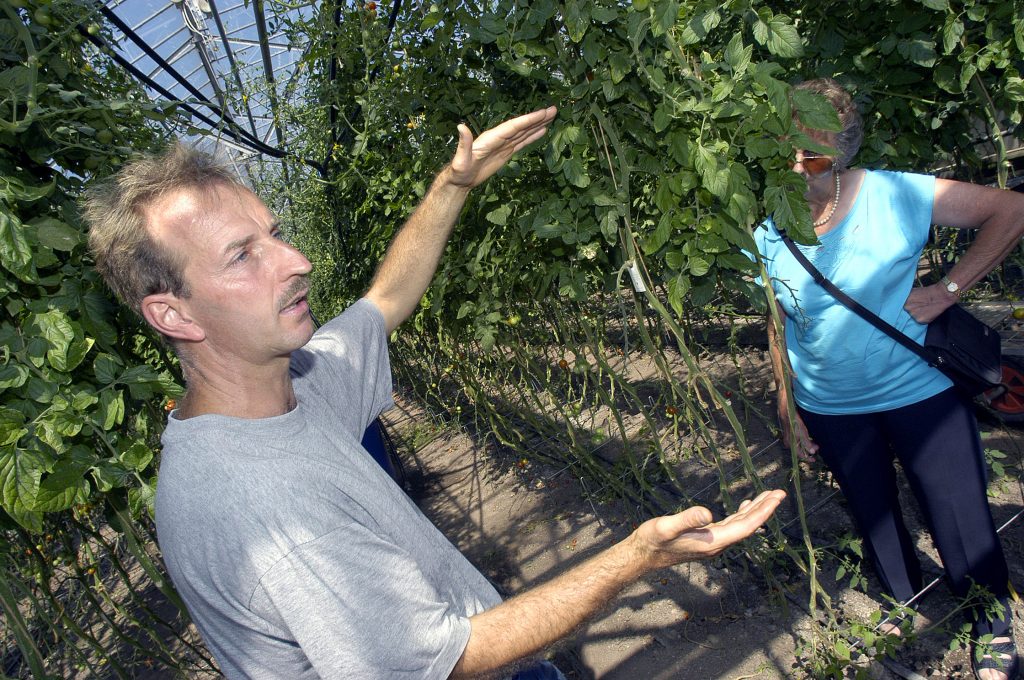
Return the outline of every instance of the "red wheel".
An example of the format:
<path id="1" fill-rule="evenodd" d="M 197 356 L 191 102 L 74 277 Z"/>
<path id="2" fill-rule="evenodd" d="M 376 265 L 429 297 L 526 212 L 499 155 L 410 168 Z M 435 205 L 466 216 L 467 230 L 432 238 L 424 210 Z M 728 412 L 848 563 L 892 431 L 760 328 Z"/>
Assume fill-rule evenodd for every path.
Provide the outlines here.
<path id="1" fill-rule="evenodd" d="M 1004 356 L 1001 363 L 1002 373 L 1002 382 L 1006 387 L 1006 391 L 988 401 L 988 408 L 1000 419 L 1007 422 L 1024 422 L 1024 360 L 1010 356 Z"/>

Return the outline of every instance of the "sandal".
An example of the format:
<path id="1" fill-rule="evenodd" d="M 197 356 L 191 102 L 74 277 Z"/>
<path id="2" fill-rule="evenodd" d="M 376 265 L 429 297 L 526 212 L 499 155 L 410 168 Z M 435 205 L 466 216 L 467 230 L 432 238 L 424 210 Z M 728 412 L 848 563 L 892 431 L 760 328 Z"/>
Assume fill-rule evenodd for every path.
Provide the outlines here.
<path id="1" fill-rule="evenodd" d="M 989 669 L 998 671 L 1005 674 L 1008 680 L 1013 680 L 1018 677 L 1021 663 L 1011 631 L 1008 635 L 1000 636 L 982 646 L 988 650 L 979 660 L 977 654 L 978 643 L 972 641 L 970 648 L 970 657 L 972 670 L 976 680 L 981 680 L 980 671 Z"/>

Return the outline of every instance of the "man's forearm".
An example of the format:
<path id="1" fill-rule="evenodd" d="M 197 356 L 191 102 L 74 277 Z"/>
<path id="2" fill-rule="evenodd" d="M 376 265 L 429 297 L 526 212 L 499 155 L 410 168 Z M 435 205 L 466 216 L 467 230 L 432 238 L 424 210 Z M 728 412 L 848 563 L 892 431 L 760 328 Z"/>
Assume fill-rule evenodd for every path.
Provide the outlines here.
<path id="1" fill-rule="evenodd" d="M 367 293 L 384 313 L 389 333 L 412 313 L 429 286 L 454 225 L 468 196 L 469 188 L 449 183 L 450 167 L 446 166 L 436 178 L 422 201 L 392 241 Z"/>
<path id="2" fill-rule="evenodd" d="M 553 580 L 514 598 L 484 613 L 471 617 L 471 636 L 462 657 L 452 672 L 453 678 L 491 672 L 539 651 L 569 633 L 601 608 L 628 583 L 653 570 L 687 562 L 714 557 L 730 546 L 749 536 L 769 518 L 785 495 L 781 490 L 761 492 L 755 499 L 744 501 L 736 512 L 715 523 L 710 511 L 702 507 L 692 507 L 673 515 L 658 517 L 644 522 L 626 539 Z"/>
<path id="3" fill-rule="evenodd" d="M 459 678 L 492 672 L 521 659 L 537 653 L 570 633 L 599 610 L 627 584 L 642 576 L 648 570 L 638 553 L 629 546 L 630 537 L 546 583 L 519 595 L 490 610 L 471 617 L 472 636 L 451 677 Z"/>

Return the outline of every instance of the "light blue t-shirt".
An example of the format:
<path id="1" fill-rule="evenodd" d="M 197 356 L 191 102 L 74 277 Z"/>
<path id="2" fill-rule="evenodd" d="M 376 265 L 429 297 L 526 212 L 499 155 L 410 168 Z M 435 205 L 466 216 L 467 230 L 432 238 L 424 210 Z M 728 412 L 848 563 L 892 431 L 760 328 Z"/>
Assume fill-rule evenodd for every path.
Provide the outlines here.
<path id="1" fill-rule="evenodd" d="M 836 300 L 816 283 L 789 251 L 770 217 L 754 234 L 776 296 L 786 315 L 786 340 L 789 359 L 794 372 L 794 398 L 801 407 L 819 414 L 851 414 L 875 412 L 905 406 L 938 394 L 952 385 L 949 379 Z M 866 171 L 862 187 L 848 215 L 835 227 L 821 236 L 819 246 L 798 246 L 810 261 L 838 288 L 908 336 L 922 344 L 927 329 L 902 308 L 915 281 L 918 264 L 930 230 L 935 184 L 933 176 L 884 171 Z"/>

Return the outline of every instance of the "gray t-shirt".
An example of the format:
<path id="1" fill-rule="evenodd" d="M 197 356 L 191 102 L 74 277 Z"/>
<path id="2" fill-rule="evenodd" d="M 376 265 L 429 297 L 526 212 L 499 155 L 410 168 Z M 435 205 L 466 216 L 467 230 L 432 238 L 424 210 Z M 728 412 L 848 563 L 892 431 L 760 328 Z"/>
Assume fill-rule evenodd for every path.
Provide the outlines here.
<path id="1" fill-rule="evenodd" d="M 169 573 L 224 674 L 230 678 L 445 678 L 460 658 L 471 632 L 468 617 L 499 604 L 500 598 L 492 586 L 431 523 L 360 445 L 363 431 L 382 410 L 393 405 L 384 320 L 376 306 L 364 298 L 319 330 L 306 346 L 292 355 L 291 370 L 298 406 L 283 416 L 254 420 L 208 415 L 182 420 L 171 415 L 165 432 L 156 501 L 158 539 Z"/>

